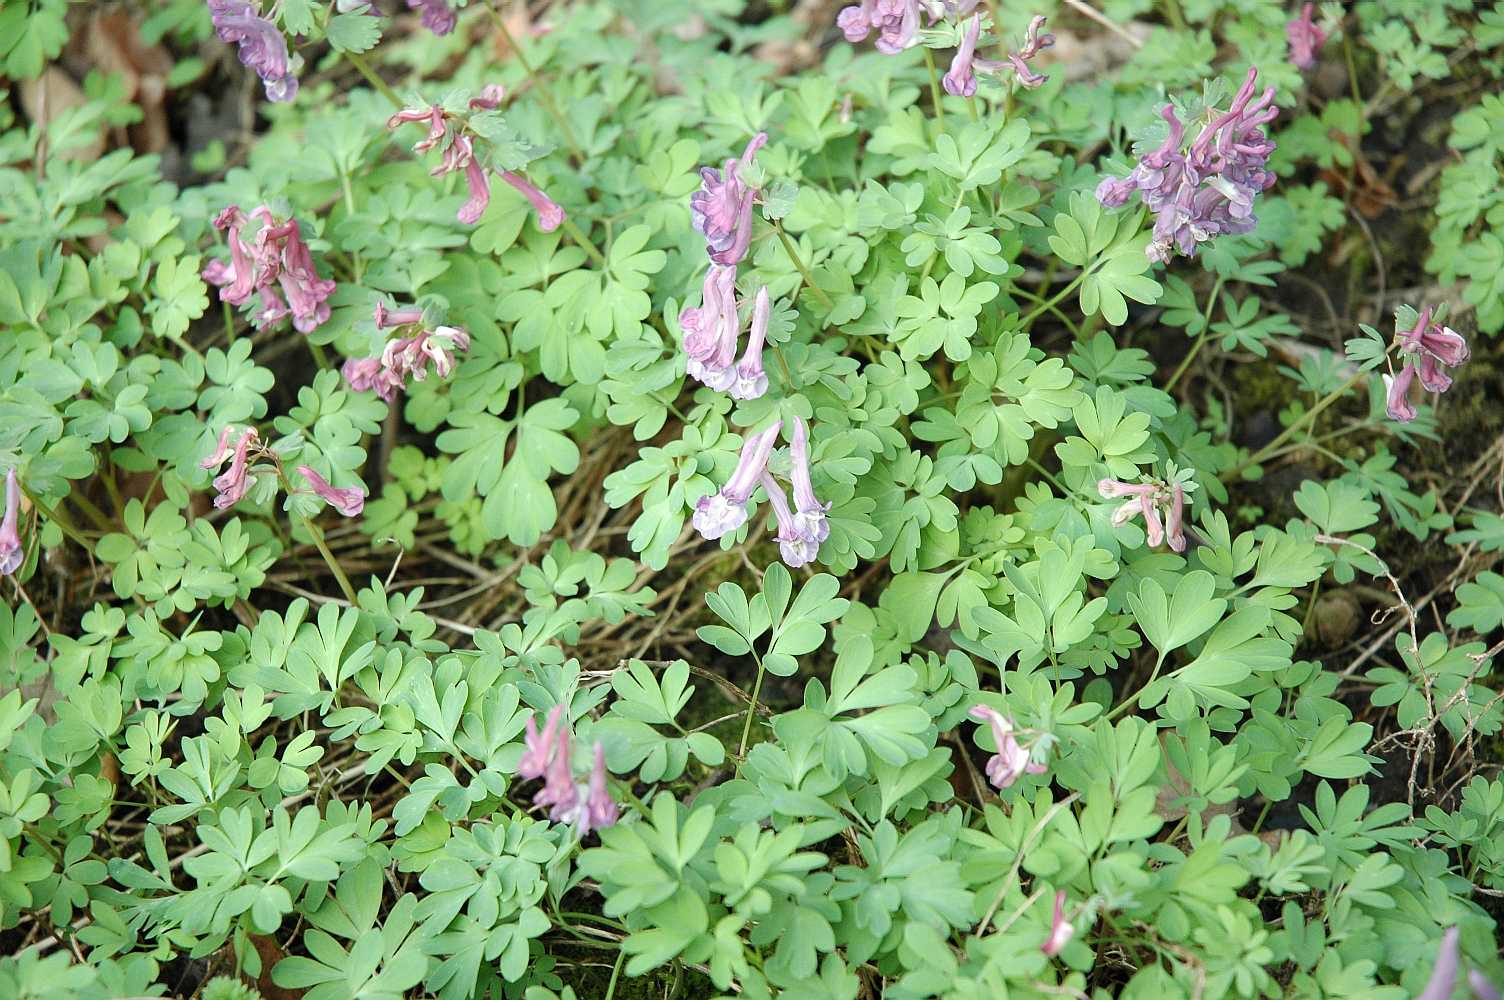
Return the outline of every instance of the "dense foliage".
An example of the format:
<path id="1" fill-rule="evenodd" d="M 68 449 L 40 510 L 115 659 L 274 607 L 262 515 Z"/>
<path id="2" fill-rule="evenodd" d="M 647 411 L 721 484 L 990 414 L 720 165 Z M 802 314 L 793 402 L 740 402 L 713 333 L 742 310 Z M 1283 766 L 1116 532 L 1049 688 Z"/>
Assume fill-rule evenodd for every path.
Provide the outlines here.
<path id="1" fill-rule="evenodd" d="M 1504 519 L 1493 339 L 1504 327 L 1504 3 L 1422 0 L 1293 5 L 1273 0 L 863 0 L 855 6 L 584 2 L 529 8 L 477 0 L 164 0 L 99 4 L 9 0 L 0 24 L 0 471 L 8 474 L 0 572 L 0 997 L 710 997 L 1285 997 L 1443 1000 L 1503 982 L 1504 782 L 1500 777 Z M 101 21 L 169 59 L 155 79 L 96 55 Z M 173 137 L 148 152 L 139 135 L 165 109 Z"/>

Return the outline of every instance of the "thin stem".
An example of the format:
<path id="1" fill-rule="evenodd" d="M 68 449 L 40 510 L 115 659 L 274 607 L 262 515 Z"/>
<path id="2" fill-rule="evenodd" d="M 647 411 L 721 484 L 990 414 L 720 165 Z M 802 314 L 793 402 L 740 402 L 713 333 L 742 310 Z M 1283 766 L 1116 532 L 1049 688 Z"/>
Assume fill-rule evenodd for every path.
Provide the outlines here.
<path id="1" fill-rule="evenodd" d="M 548 112 L 558 125 L 575 158 L 579 160 L 585 159 L 585 154 L 568 121 L 562 113 L 546 82 L 527 58 L 522 48 L 510 31 L 499 11 L 493 6 L 487 3 L 487 10 L 496 26 L 512 50 L 538 92 Z"/>
<path id="2" fill-rule="evenodd" d="M 1020 327 L 1027 327 L 1042 314 L 1055 306 L 1077 288 L 1082 282 L 1089 271 L 1083 270 L 1057 294 L 1044 302 L 1020 321 Z"/>
<path id="3" fill-rule="evenodd" d="M 775 343 L 770 345 L 777 360 L 784 376 L 785 382 L 790 388 L 799 388 L 795 384 L 790 368 L 779 345 Z"/>
<path id="4" fill-rule="evenodd" d="M 606 260 L 601 252 L 590 239 L 566 213 L 563 219 L 563 227 L 570 236 L 587 254 L 599 266 L 605 267 Z"/>
<path id="5" fill-rule="evenodd" d="M 1326 409 L 1347 393 L 1347 391 L 1370 374 L 1368 370 L 1361 369 L 1336 389 L 1321 399 L 1309 410 L 1264 447 L 1233 467 L 1227 475 L 1236 475 L 1250 466 L 1258 464 L 1285 443 L 1298 432 L 1312 423 Z"/>
<path id="6" fill-rule="evenodd" d="M 610 978 L 605 996 L 605 1000 L 613 1000 L 618 981 L 626 955 L 625 948 L 620 949 L 620 950 Z"/>
<path id="7" fill-rule="evenodd" d="M 321 346 L 307 339 L 306 343 L 316 363 L 321 370 L 329 368 L 327 356 Z"/>
<path id="8" fill-rule="evenodd" d="M 1196 357 L 1207 340 L 1210 329 L 1210 319 L 1224 283 L 1225 277 L 1219 276 L 1209 297 L 1203 316 L 1202 331 L 1195 342 L 1169 380 L 1164 389 L 1166 393 L 1170 393 Z"/>
<path id="9" fill-rule="evenodd" d="M 933 104 L 937 120 L 943 129 L 945 123 L 945 117 L 942 104 L 942 93 L 937 69 L 932 51 L 926 46 L 923 50 L 924 59 L 928 70 Z"/>
<path id="10" fill-rule="evenodd" d="M 362 55 L 347 51 L 342 54 L 346 59 L 362 76 L 370 85 L 384 96 L 394 105 L 400 108 L 404 106 L 404 102 L 394 90 L 373 71 Z"/>
<path id="11" fill-rule="evenodd" d="M 757 672 L 738 749 L 738 758 L 745 758 L 746 751 L 753 719 L 756 713 L 761 686 L 763 682 L 765 671 L 764 663 L 761 657 L 757 657 Z"/>
<path id="12" fill-rule="evenodd" d="M 781 223 L 774 221 L 773 227 L 790 259 L 802 276 L 805 285 L 822 303 L 828 309 L 832 309 L 834 304 L 827 294 L 815 284 L 807 267 L 799 254 L 797 249 L 783 229 Z"/>
<path id="13" fill-rule="evenodd" d="M 235 343 L 236 337 L 235 331 L 234 316 L 231 304 L 227 301 L 221 300 L 225 322 L 225 326 L 227 337 L 227 348 Z"/>
<path id="14" fill-rule="evenodd" d="M 333 573 L 343 593 L 352 606 L 358 603 L 357 595 L 351 583 L 325 542 L 323 534 L 307 517 L 300 514 L 299 519 L 308 532 L 326 564 Z"/>
<path id="15" fill-rule="evenodd" d="M 1166 0 L 1165 5 L 1168 17 L 1174 27 L 1179 31 L 1186 31 L 1187 25 L 1180 7 L 1178 0 Z"/>
<path id="16" fill-rule="evenodd" d="M 1148 680 L 1136 691 L 1105 716 L 1106 721 L 1110 721 L 1116 718 L 1133 705 L 1137 700 L 1157 679 L 1165 661 L 1165 657 L 1162 653 L 1158 658 Z"/>

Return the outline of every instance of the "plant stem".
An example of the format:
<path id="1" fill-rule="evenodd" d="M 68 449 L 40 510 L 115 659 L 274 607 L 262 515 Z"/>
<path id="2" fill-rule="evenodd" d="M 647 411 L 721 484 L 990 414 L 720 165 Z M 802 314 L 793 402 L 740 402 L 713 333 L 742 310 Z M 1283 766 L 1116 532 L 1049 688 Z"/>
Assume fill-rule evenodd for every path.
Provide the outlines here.
<path id="1" fill-rule="evenodd" d="M 605 267 L 606 262 L 605 257 L 592 241 L 566 213 L 563 219 L 563 227 L 570 236 L 587 254 L 599 266 Z"/>
<path id="2" fill-rule="evenodd" d="M 1089 272 L 1089 268 L 1079 274 L 1056 295 L 1045 301 L 1020 321 L 1020 327 L 1027 327 L 1042 314 L 1056 305 L 1078 287 Z"/>
<path id="3" fill-rule="evenodd" d="M 305 341 L 317 365 L 321 370 L 329 368 L 327 356 L 321 346 L 305 338 Z"/>
<path id="4" fill-rule="evenodd" d="M 738 749 L 738 758 L 745 758 L 746 750 L 753 719 L 756 713 L 761 686 L 763 682 L 765 672 L 764 661 L 754 653 L 757 663 L 757 672 Z"/>
<path id="5" fill-rule="evenodd" d="M 797 249 L 783 229 L 781 223 L 774 221 L 773 227 L 790 259 L 801 274 L 805 285 L 822 303 L 828 309 L 832 309 L 834 304 L 827 294 L 814 283 L 811 274 L 799 254 Z"/>
<path id="6" fill-rule="evenodd" d="M 943 129 L 945 125 L 945 117 L 942 104 L 942 93 L 937 69 L 932 52 L 929 48 L 925 46 L 923 53 L 929 75 L 932 101 L 938 123 Z"/>
<path id="7" fill-rule="evenodd" d="M 487 10 L 495 24 L 512 50 L 538 92 L 548 112 L 558 125 L 565 140 L 577 160 L 585 160 L 585 154 L 568 121 L 562 113 L 546 82 L 527 58 L 522 48 L 510 31 L 499 11 L 492 4 L 487 4 Z"/>
<path id="8" fill-rule="evenodd" d="M 1201 333 L 1171 377 L 1163 390 L 1168 394 L 1187 370 L 1208 338 L 1210 319 L 1225 279 L 1220 275 L 1214 285 L 1203 316 L 1203 327 Z"/>
<path id="9" fill-rule="evenodd" d="M 344 57 L 362 76 L 370 85 L 388 99 L 391 103 L 399 108 L 404 107 L 404 102 L 390 86 L 373 72 L 370 66 L 360 54 L 348 51 L 343 53 Z"/>
<path id="10" fill-rule="evenodd" d="M 1230 469 L 1227 475 L 1236 475 L 1250 466 L 1258 464 L 1276 450 L 1298 432 L 1313 422 L 1323 411 L 1334 403 L 1356 384 L 1370 374 L 1369 370 L 1361 369 L 1336 389 L 1322 398 L 1309 410 L 1264 447 Z"/>
<path id="11" fill-rule="evenodd" d="M 1158 658 L 1149 678 L 1142 686 L 1105 716 L 1106 721 L 1110 721 L 1116 718 L 1133 705 L 1137 700 L 1157 679 L 1165 661 L 1165 657 L 1162 653 Z"/>
<path id="12" fill-rule="evenodd" d="M 612 971 L 605 996 L 605 1000 L 612 1000 L 617 986 L 618 980 L 626 955 L 625 948 L 619 950 L 618 957 Z"/>
<path id="13" fill-rule="evenodd" d="M 357 595 L 351 583 L 325 542 L 323 534 L 307 517 L 300 514 L 299 519 L 308 532 L 326 564 L 333 573 L 343 593 L 352 606 L 358 603 Z"/>

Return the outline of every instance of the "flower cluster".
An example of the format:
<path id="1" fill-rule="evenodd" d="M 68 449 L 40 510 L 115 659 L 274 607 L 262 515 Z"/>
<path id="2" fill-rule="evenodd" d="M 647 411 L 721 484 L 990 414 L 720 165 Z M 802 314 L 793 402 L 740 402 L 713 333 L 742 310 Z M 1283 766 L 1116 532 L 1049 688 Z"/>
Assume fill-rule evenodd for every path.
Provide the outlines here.
<path id="1" fill-rule="evenodd" d="M 1018 742 L 1012 720 L 989 706 L 977 704 L 968 711 L 972 718 L 989 726 L 997 751 L 986 763 L 986 773 L 990 782 L 999 790 L 1007 789 L 1025 774 L 1043 774 L 1046 770 L 1044 764 L 1032 762 L 1030 750 Z"/>
<path id="2" fill-rule="evenodd" d="M 457 23 L 457 14 L 445 0 L 407 0 L 407 5 L 410 9 L 419 11 L 421 24 L 435 35 L 442 36 L 452 33 Z"/>
<path id="3" fill-rule="evenodd" d="M 262 205 L 251 212 L 249 217 L 236 205 L 226 207 L 214 220 L 215 227 L 226 233 L 231 256 L 229 263 L 215 259 L 203 268 L 202 277 L 207 282 L 220 288 L 220 299 L 233 305 L 243 305 L 254 291 L 260 297 L 260 308 L 252 317 L 257 327 L 264 329 L 291 315 L 295 329 L 309 334 L 330 318 L 328 300 L 337 287 L 335 281 L 319 277 L 295 217 L 278 224 L 269 207 Z M 253 238 L 248 240 L 244 234 L 252 219 L 261 223 Z"/>
<path id="4" fill-rule="evenodd" d="M 1099 495 L 1105 499 L 1126 499 L 1112 515 L 1112 524 L 1120 526 L 1141 515 L 1145 523 L 1146 541 L 1151 548 L 1167 542 L 1174 552 L 1184 552 L 1186 545 L 1184 534 L 1184 508 L 1188 502 L 1184 485 L 1178 481 L 1167 483 L 1154 481 L 1138 484 L 1131 484 L 1105 477 L 1097 483 Z"/>
<path id="5" fill-rule="evenodd" d="M 753 304 L 748 341 L 740 361 L 734 359 L 740 336 L 740 325 L 735 286 L 736 269 L 734 265 L 711 265 L 702 288 L 702 306 L 682 309 L 678 320 L 684 333 L 683 347 L 687 356 L 686 373 L 714 390 L 727 392 L 736 400 L 757 399 L 767 392 L 768 381 L 763 364 L 763 351 L 771 313 L 771 304 L 766 286 L 760 287 Z"/>
<path id="6" fill-rule="evenodd" d="M 215 451 L 200 464 L 202 468 L 208 470 L 218 469 L 228 457 L 230 461 L 230 467 L 215 478 L 212 484 L 217 492 L 212 504 L 218 509 L 227 509 L 242 500 L 251 485 L 249 471 L 252 463 L 251 448 L 260 449 L 259 433 L 254 427 L 246 427 L 231 452 L 230 441 L 234 431 L 234 425 L 228 423 L 220 433 Z"/>
<path id="7" fill-rule="evenodd" d="M 1313 21 L 1313 3 L 1305 3 L 1300 16 L 1287 23 L 1286 32 L 1289 46 L 1290 60 L 1295 66 L 1303 70 L 1309 70 L 1315 66 L 1317 54 L 1327 39 L 1327 32 Z"/>
<path id="8" fill-rule="evenodd" d="M 388 310 L 383 302 L 377 302 L 374 318 L 378 330 L 403 327 L 417 327 L 410 335 L 389 340 L 379 356 L 348 359 L 342 367 L 342 374 L 351 388 L 357 391 L 374 391 L 382 400 L 391 401 L 397 393 L 406 390 L 409 380 L 420 381 L 426 380 L 429 362 L 439 377 L 447 377 L 454 366 L 453 351 L 467 351 L 470 342 L 468 333 L 460 328 L 442 325 L 430 330 L 421 326 L 424 312 L 417 308 Z"/>
<path id="9" fill-rule="evenodd" d="M 1414 327 L 1397 333 L 1400 352 L 1405 361 L 1398 375 L 1385 377 L 1387 392 L 1386 411 L 1391 418 L 1401 422 L 1408 422 L 1415 419 L 1417 412 L 1409 394 L 1417 377 L 1423 390 L 1440 394 L 1451 387 L 1453 381 L 1447 369 L 1458 367 L 1469 359 L 1470 353 L 1466 340 L 1455 331 L 1433 321 L 1433 310 L 1428 307 L 1419 312 Z"/>
<path id="10" fill-rule="evenodd" d="M 4 514 L 0 526 L 0 575 L 11 575 L 19 568 L 24 560 L 25 553 L 19 537 L 19 518 L 21 503 L 21 493 L 15 468 L 11 467 L 6 473 Z"/>
<path id="11" fill-rule="evenodd" d="M 464 172 L 470 197 L 457 213 L 457 220 L 467 225 L 476 224 L 488 206 L 490 199 L 489 172 L 476 155 L 473 137 L 462 128 L 454 128 L 452 116 L 442 106 L 434 105 L 427 108 L 406 108 L 391 116 L 386 125 L 392 130 L 405 123 L 428 123 L 428 134 L 412 147 L 414 153 L 421 154 L 436 148 L 442 148 L 441 162 L 429 172 L 436 177 L 459 171 Z M 550 232 L 562 224 L 565 214 L 562 208 L 522 175 L 511 171 L 497 171 L 498 176 L 521 193 L 534 208 L 540 230 Z M 470 111 L 497 109 L 504 97 L 503 88 L 493 84 L 484 88 L 479 96 L 469 101 Z"/>
<path id="12" fill-rule="evenodd" d="M 1046 76 L 1036 72 L 1028 65 L 1041 50 L 1055 45 L 1054 35 L 1040 32 L 1047 19 L 1041 15 L 1033 16 L 1026 30 L 1025 44 L 1017 50 L 1010 52 L 1004 61 L 976 58 L 975 53 L 980 36 L 982 19 L 980 14 L 973 14 L 964 31 L 961 43 L 942 82 L 946 91 L 955 96 L 971 97 L 977 89 L 976 72 L 992 75 L 1011 69 L 1020 86 L 1030 89 L 1036 89 L 1048 81 Z"/>
<path id="13" fill-rule="evenodd" d="M 863 41 L 875 30 L 879 35 L 874 47 L 884 54 L 896 54 L 918 43 L 920 5 L 919 0 L 861 0 L 860 4 L 843 8 L 837 16 L 837 23 L 848 42 L 855 43 Z"/>
<path id="14" fill-rule="evenodd" d="M 704 538 L 714 540 L 739 529 L 750 518 L 749 501 L 757 486 L 762 486 L 774 511 L 781 557 L 786 564 L 796 568 L 813 561 L 830 531 L 827 515 L 830 505 L 821 503 L 814 491 L 810 470 L 808 427 L 802 417 L 795 417 L 790 449 L 790 481 L 795 502 L 792 509 L 782 486 L 769 470 L 768 465 L 781 428 L 778 423 L 746 439 L 733 474 L 718 492 L 704 496 L 697 503 L 692 523 Z"/>
<path id="15" fill-rule="evenodd" d="M 740 158 L 727 158 L 720 172 L 710 167 L 701 167 L 701 188 L 690 198 L 693 227 L 705 237 L 709 257 L 714 264 L 736 265 L 744 258 L 749 248 L 754 200 L 758 192 L 743 179 L 740 172 L 747 168 L 767 140 L 767 134 L 759 131 L 747 144 Z"/>
<path id="16" fill-rule="evenodd" d="M 291 65 L 286 40 L 274 24 L 260 15 L 257 5 L 247 0 L 207 0 L 214 30 L 221 41 L 236 44 L 241 63 L 254 70 L 263 82 L 267 98 L 274 102 L 292 101 L 298 92 L 298 81 Z"/>
<path id="17" fill-rule="evenodd" d="M 1145 155 L 1125 178 L 1104 178 L 1095 194 L 1104 206 L 1119 207 L 1136 191 L 1155 216 L 1152 241 L 1145 250 L 1151 260 L 1167 262 L 1175 251 L 1193 257 L 1199 244 L 1222 234 L 1250 233 L 1257 223 L 1252 209 L 1255 197 L 1273 184 L 1276 175 L 1266 166 L 1275 146 L 1261 128 L 1277 116 L 1272 86 L 1255 99 L 1256 67 L 1251 69 L 1227 112 L 1209 112 L 1211 118 L 1187 146 L 1185 127 L 1170 104 L 1160 112 L 1169 126 L 1169 134 L 1160 147 Z"/>
<path id="18" fill-rule="evenodd" d="M 526 724 L 525 751 L 518 765 L 518 776 L 527 780 L 542 779 L 544 783 L 534 796 L 534 805 L 549 807 L 550 820 L 574 825 L 582 838 L 592 831 L 614 824 L 619 816 L 619 807 L 611 797 L 607 784 L 604 749 L 598 741 L 594 746 L 592 767 L 586 783 L 576 782 L 571 760 L 571 733 L 564 716 L 564 706 L 560 704 L 551 709 L 541 735 L 538 730 L 535 716 L 530 716 Z"/>

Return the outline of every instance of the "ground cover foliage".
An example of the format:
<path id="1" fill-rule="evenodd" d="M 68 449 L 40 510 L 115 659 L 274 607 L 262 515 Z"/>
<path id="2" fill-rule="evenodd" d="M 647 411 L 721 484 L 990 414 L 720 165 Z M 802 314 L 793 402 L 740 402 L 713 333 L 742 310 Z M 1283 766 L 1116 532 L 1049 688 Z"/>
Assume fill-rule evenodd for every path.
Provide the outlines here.
<path id="1" fill-rule="evenodd" d="M 827 4 L 299 0 L 10 1 L 0 15 L 0 389 L 0 997 L 272 997 L 881 997 L 1486 998 L 1503 979 L 1504 807 L 1497 656 L 1504 647 L 1504 389 L 1497 338 L 1504 325 L 1504 4 L 1442 0 L 1293 5 L 1265 0 L 1098 0 Z"/>

